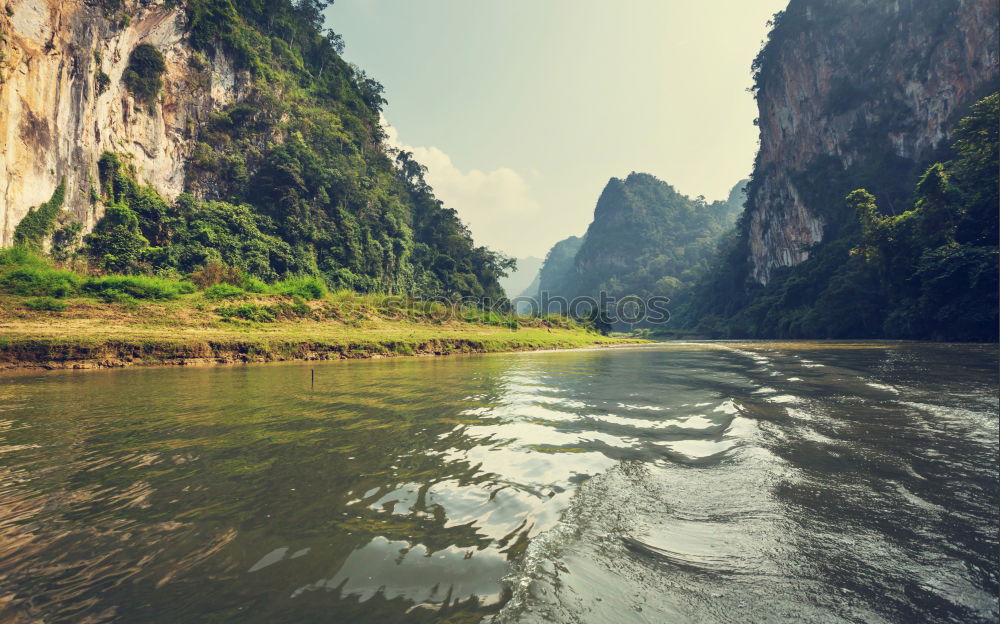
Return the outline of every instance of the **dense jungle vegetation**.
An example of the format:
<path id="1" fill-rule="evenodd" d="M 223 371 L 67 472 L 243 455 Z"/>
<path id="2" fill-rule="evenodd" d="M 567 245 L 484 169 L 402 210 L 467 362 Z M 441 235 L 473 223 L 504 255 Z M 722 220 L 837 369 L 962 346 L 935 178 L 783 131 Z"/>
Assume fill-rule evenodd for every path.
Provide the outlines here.
<path id="1" fill-rule="evenodd" d="M 616 297 L 635 295 L 640 297 L 665 296 L 677 302 L 709 266 L 718 237 L 732 225 L 742 207 L 742 192 L 738 186 L 731 192 L 729 201 L 708 203 L 703 198 L 691 199 L 677 192 L 673 187 L 649 174 L 632 173 L 624 180 L 613 178 L 606 186 L 596 205 L 594 219 L 574 260 L 572 282 L 566 290 L 573 295 L 594 295 L 602 291 Z"/>
<path id="2" fill-rule="evenodd" d="M 668 297 L 675 302 L 682 302 L 690 289 L 708 269 L 720 236 L 732 226 L 742 208 L 744 181 L 733 188 L 727 200 L 708 203 L 701 197 L 692 199 L 677 192 L 673 187 L 649 174 L 632 172 L 626 179 L 611 178 L 596 204 L 594 219 L 583 238 L 571 237 L 556 244 L 549 253 L 540 274 L 539 291 L 569 299 L 579 296 L 599 297 L 600 293 L 617 298 L 633 295 L 643 298 L 654 296 Z"/>
<path id="3" fill-rule="evenodd" d="M 475 244 L 454 210 L 443 206 L 423 179 L 423 168 L 407 153 L 393 154 L 386 148 L 379 113 L 385 102 L 381 85 L 342 58 L 343 39 L 323 27 L 322 10 L 330 3 L 318 0 L 277 1 L 187 0 L 184 5 L 196 54 L 190 71 L 209 76 L 208 58 L 223 52 L 250 75 L 249 94 L 192 128 L 196 148 L 187 169 L 187 192 L 171 203 L 136 182 L 126 155 L 107 153 L 99 163 L 99 187 L 92 190 L 92 201 L 105 204 L 106 213 L 75 258 L 89 260 L 91 270 L 178 277 L 208 265 L 221 264 L 254 278 L 271 281 L 292 276 L 317 276 L 332 288 L 377 293 L 451 297 L 466 296 L 504 299 L 498 280 L 513 264 L 513 260 Z M 132 55 L 124 80 L 135 97 L 152 107 L 161 83 L 162 54 L 146 43 Z M 79 227 L 52 231 L 54 255 L 70 255 L 79 243 Z M 105 12 L 115 16 L 116 2 L 104 2 Z"/>
<path id="4" fill-rule="evenodd" d="M 994 93 L 975 104 L 953 133 L 955 140 L 949 158 L 925 169 L 904 211 L 882 212 L 878 206 L 880 196 L 861 188 L 834 199 L 840 210 L 830 210 L 826 239 L 815 247 L 807 262 L 778 271 L 765 287 L 748 287 L 745 220 L 722 243 L 714 268 L 689 305 L 682 309 L 680 322 L 716 337 L 858 338 L 867 337 L 997 341 L 998 333 L 998 166 L 1000 95 Z M 810 185 L 809 192 L 833 192 L 846 181 L 842 171 L 840 176 Z"/>

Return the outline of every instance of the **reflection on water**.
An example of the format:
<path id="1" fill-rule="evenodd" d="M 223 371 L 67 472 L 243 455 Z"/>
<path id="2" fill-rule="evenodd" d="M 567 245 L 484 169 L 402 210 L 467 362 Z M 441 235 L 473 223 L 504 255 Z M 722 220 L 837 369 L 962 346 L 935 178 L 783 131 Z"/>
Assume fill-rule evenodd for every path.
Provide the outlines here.
<path id="1" fill-rule="evenodd" d="M 770 621 L 992 621 L 998 617 L 996 348 L 923 345 L 821 345 L 762 343 L 745 345 L 675 345 L 613 350 L 186 370 L 142 369 L 100 373 L 54 373 L 0 378 L 0 621 L 440 621 L 555 622 Z"/>

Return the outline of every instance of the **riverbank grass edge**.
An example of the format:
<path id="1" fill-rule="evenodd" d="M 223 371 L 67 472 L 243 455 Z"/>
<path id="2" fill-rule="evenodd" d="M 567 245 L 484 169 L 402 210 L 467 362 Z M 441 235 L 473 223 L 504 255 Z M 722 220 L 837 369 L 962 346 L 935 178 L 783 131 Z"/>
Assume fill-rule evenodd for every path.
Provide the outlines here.
<path id="1" fill-rule="evenodd" d="M 242 363 L 299 360 L 320 360 L 575 348 L 645 342 L 637 339 L 605 336 L 564 319 L 524 319 L 513 327 L 481 320 L 421 318 L 414 311 L 376 307 L 369 296 L 332 297 L 305 302 L 278 295 L 258 295 L 239 304 L 213 302 L 199 292 L 162 302 L 108 303 L 82 298 L 57 299 L 59 305 L 37 305 L 37 298 L 0 295 L 0 368 L 104 368 L 140 365 Z M 250 310 L 282 311 L 284 307 L 299 309 L 287 315 L 250 320 L 218 313 L 223 306 L 244 305 Z"/>

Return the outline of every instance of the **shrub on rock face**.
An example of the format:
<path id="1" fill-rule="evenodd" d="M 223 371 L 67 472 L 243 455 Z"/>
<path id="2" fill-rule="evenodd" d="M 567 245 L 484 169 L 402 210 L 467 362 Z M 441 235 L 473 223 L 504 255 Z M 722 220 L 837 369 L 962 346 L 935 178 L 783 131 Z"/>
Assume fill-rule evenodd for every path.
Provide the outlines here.
<path id="1" fill-rule="evenodd" d="M 162 75 L 166 69 L 164 57 L 156 47 L 146 42 L 137 46 L 131 53 L 128 65 L 123 74 L 122 78 L 127 88 L 137 100 L 146 104 L 151 111 L 154 109 L 156 99 L 163 84 Z"/>
<path id="2" fill-rule="evenodd" d="M 32 208 L 16 227 L 13 236 L 13 241 L 15 245 L 33 249 L 37 251 L 41 249 L 43 239 L 53 232 L 58 214 L 61 210 L 65 195 L 65 179 L 63 179 L 57 187 L 49 201 L 40 205 L 37 209 Z"/>

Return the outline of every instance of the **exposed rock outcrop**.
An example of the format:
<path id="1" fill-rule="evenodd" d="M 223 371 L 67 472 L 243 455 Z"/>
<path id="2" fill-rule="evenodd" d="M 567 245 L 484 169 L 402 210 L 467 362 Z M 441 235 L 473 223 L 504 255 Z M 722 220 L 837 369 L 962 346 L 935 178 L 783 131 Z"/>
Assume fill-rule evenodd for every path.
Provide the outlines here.
<path id="1" fill-rule="evenodd" d="M 171 199 L 184 189 L 186 157 L 191 153 L 194 128 L 214 110 L 242 96 L 248 79 L 221 52 L 210 59 L 198 54 L 188 43 L 185 30 L 186 16 L 183 9 L 160 2 L 129 1 L 114 15 L 107 14 L 100 3 L 77 0 L 10 0 L 0 15 L 0 171 L 0 244 L 10 245 L 15 226 L 31 207 L 47 201 L 64 175 L 67 183 L 65 209 L 89 231 L 100 217 L 101 204 L 91 202 L 91 189 L 97 185 L 96 164 L 102 152 L 109 150 L 130 156 L 139 179 Z M 153 110 L 132 98 L 121 79 L 133 48 L 142 43 L 152 44 L 163 54 L 166 65 L 162 87 Z M 99 76 L 107 76 L 103 88 Z"/>
<path id="2" fill-rule="evenodd" d="M 894 198 L 890 186 L 911 190 L 918 170 L 946 143 L 957 114 L 997 78 L 998 7 L 994 0 L 792 0 L 787 10 L 778 16 L 769 41 L 756 62 L 761 147 L 748 193 L 748 236 L 751 279 L 764 284 L 776 267 L 795 265 L 809 257 L 809 246 L 822 241 L 829 219 L 804 190 L 805 184 L 819 185 L 828 172 L 849 172 L 847 176 L 861 183 L 878 185 L 879 171 L 883 179 L 895 178 L 880 195 L 880 204 L 890 211 L 906 197 Z"/>

